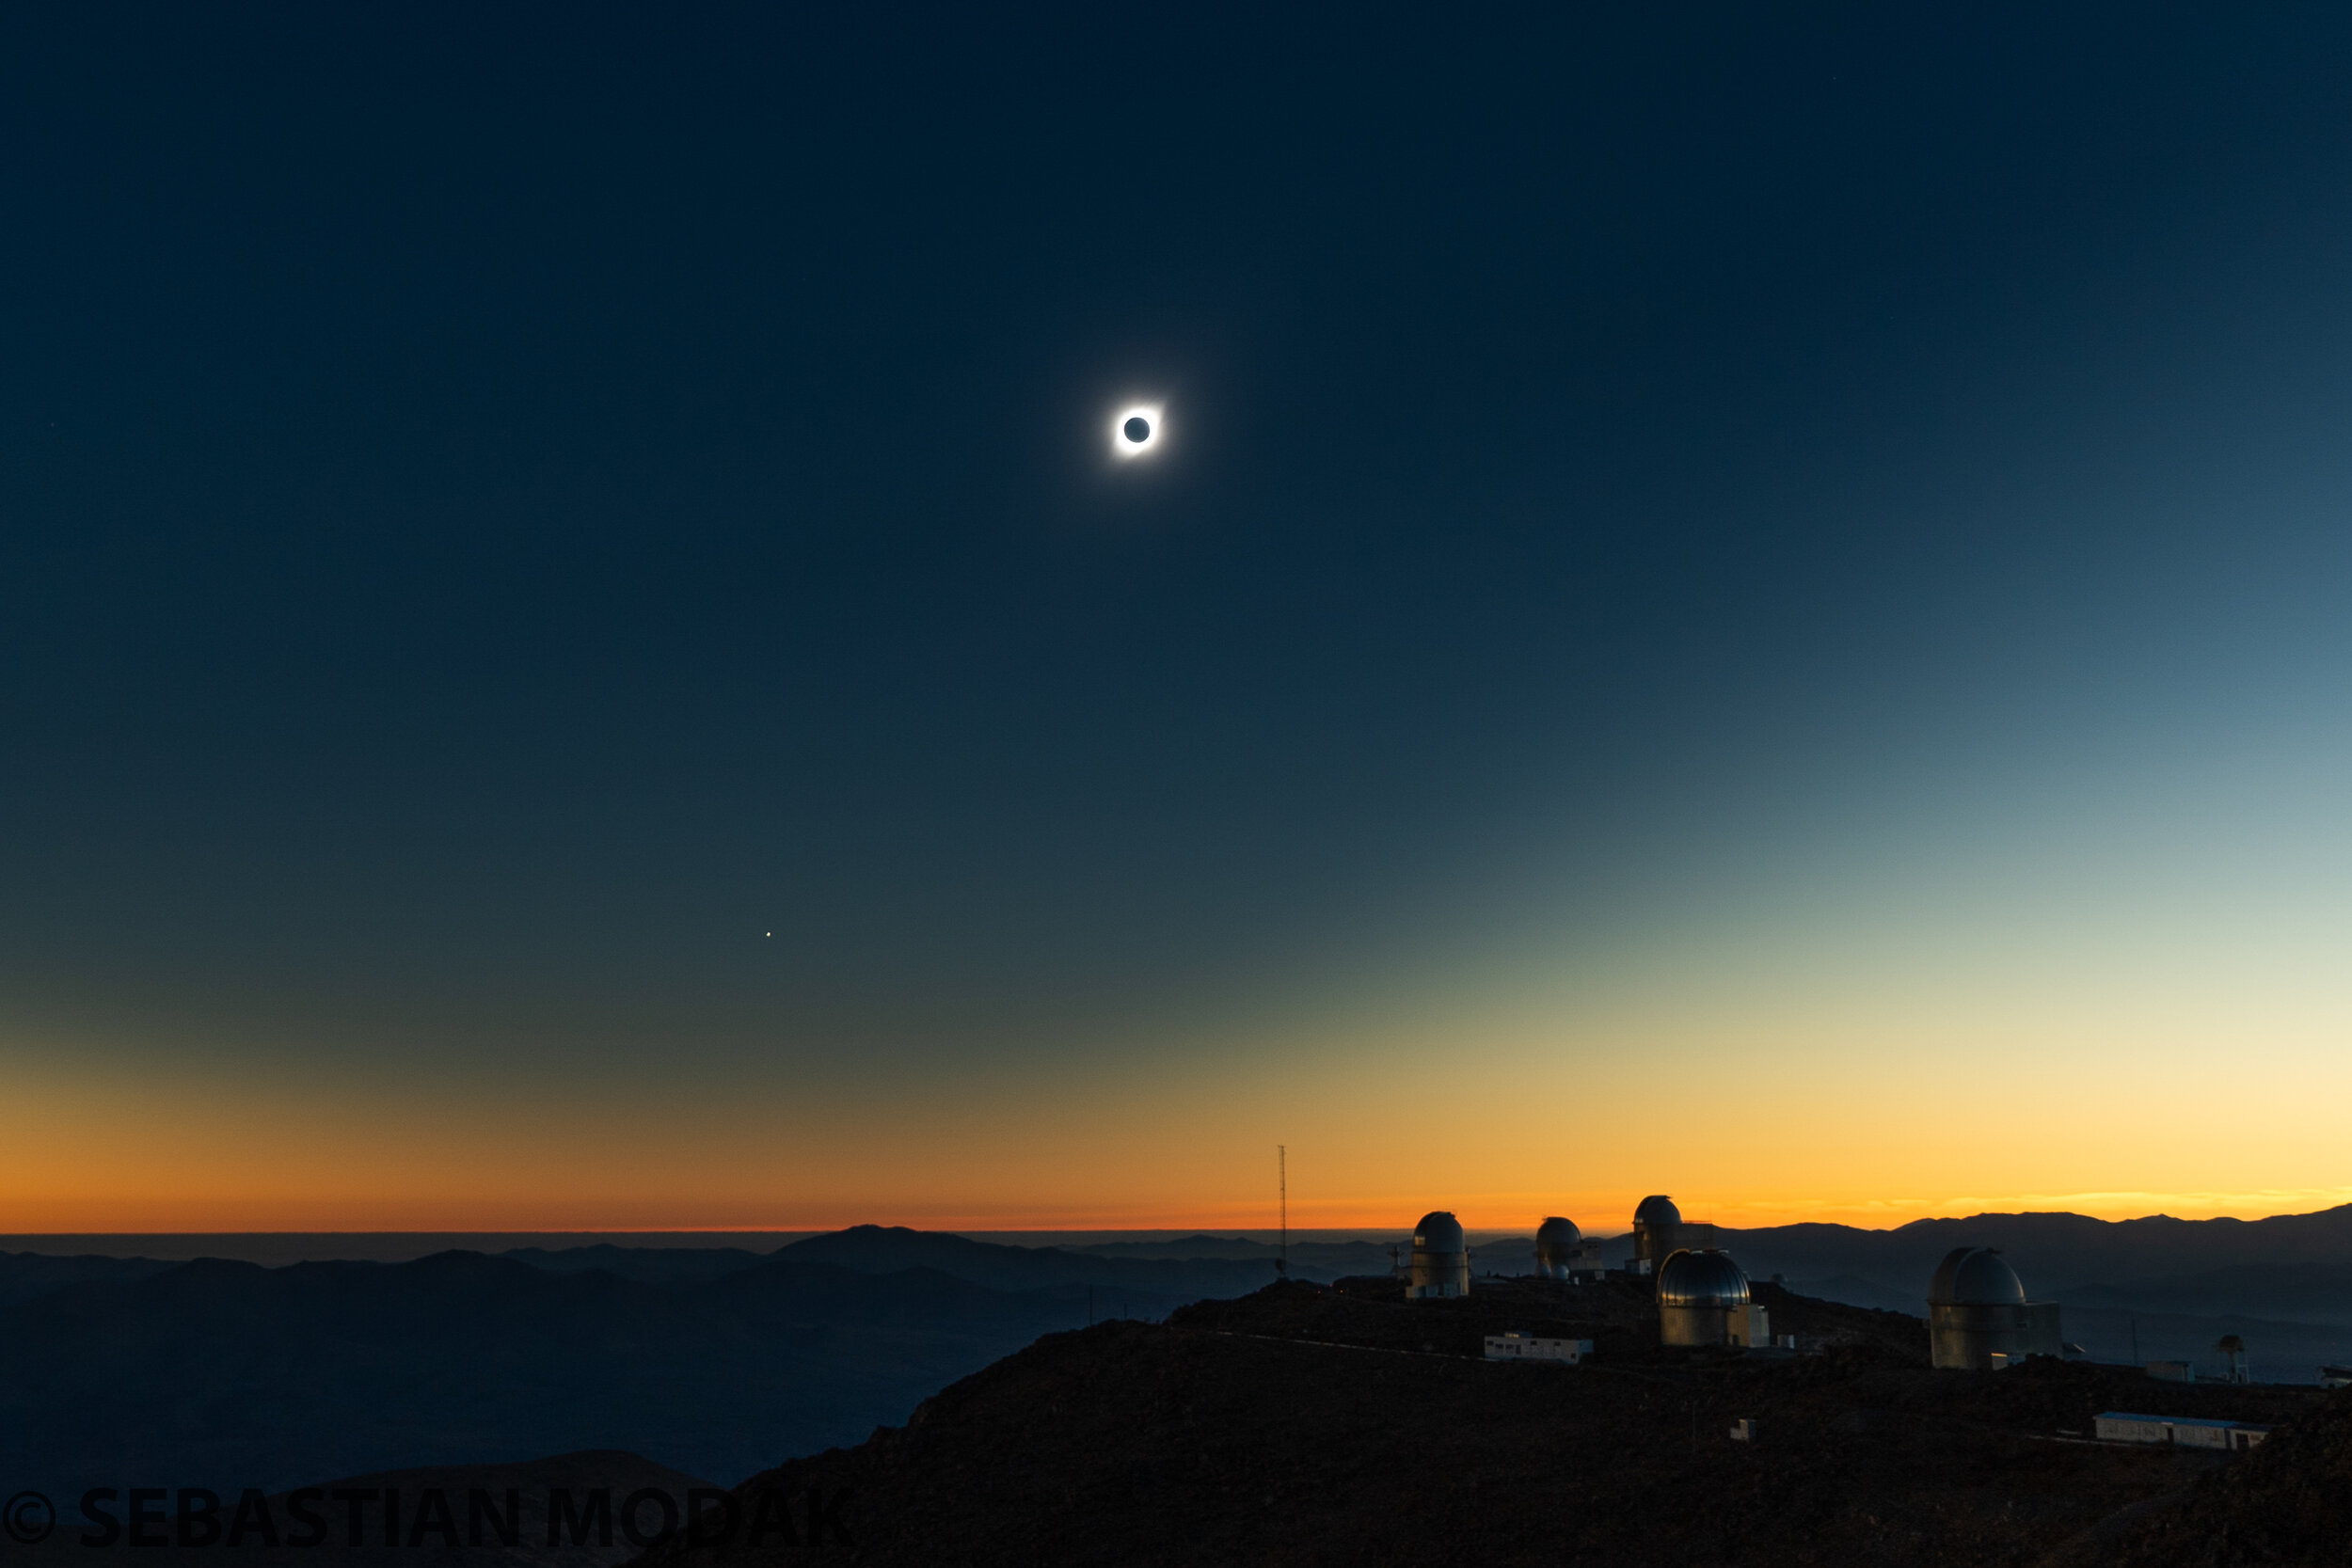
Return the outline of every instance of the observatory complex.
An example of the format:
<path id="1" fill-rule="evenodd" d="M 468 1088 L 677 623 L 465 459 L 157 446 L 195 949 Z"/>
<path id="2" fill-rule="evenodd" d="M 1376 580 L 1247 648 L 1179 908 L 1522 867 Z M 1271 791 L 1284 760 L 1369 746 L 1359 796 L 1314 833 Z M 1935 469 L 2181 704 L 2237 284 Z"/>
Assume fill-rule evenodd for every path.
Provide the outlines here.
<path id="1" fill-rule="evenodd" d="M 2061 1355 L 2062 1349 L 2058 1303 L 2028 1301 L 2020 1277 L 1996 1248 L 1963 1247 L 1953 1249 L 1938 1267 L 1929 1290 L 1929 1320 L 1931 1360 L 1934 1367 L 1977 1370 L 1998 1370 L 2035 1354 Z"/>
<path id="2" fill-rule="evenodd" d="M 1661 1344 L 1672 1347 L 1718 1347 L 1795 1354 L 1798 1338 L 1772 1335 L 1768 1308 L 1755 1300 L 1749 1277 L 1730 1254 L 1718 1246 L 1689 1244 L 1712 1239 L 1713 1227 L 1686 1225 L 1671 1196 L 1654 1194 L 1641 1200 L 1632 1218 L 1632 1255 L 1621 1273 L 1653 1279 Z M 1997 1248 L 1960 1246 L 1945 1257 L 1929 1288 L 1928 1310 L 1931 1365 L 1939 1369 L 1996 1370 L 2035 1355 L 2064 1355 L 2058 1304 L 2028 1300 L 2023 1282 Z M 1434 1211 L 1422 1216 L 1414 1228 L 1406 1295 L 1408 1301 L 1455 1299 L 1470 1293 L 1470 1258 L 1464 1228 L 1453 1212 Z M 1534 1238 L 1534 1277 L 1561 1283 L 1607 1277 L 1602 1243 L 1586 1240 L 1573 1220 L 1554 1214 L 1542 1220 Z M 1489 1348 L 1490 1358 L 1549 1358 L 1551 1345 L 1507 1335 L 1508 1344 Z M 2233 1340 L 2220 1347 L 2232 1378 L 2245 1380 L 2243 1349 Z"/>
<path id="3" fill-rule="evenodd" d="M 1415 1227 L 1406 1296 L 1408 1300 L 1462 1297 L 1470 1292 L 1470 1259 L 1463 1228 L 1451 1212 L 1433 1212 L 1423 1216 Z"/>

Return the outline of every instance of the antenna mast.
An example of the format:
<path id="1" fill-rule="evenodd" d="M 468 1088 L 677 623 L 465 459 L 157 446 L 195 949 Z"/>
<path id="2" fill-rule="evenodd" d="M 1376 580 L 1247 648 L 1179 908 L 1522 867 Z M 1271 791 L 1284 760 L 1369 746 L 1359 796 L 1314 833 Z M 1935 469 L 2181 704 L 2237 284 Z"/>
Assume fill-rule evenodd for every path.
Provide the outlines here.
<path id="1" fill-rule="evenodd" d="M 1286 1146 L 1278 1145 L 1278 1185 L 1279 1211 L 1280 1239 L 1278 1259 L 1278 1276 L 1287 1276 L 1287 1197 Z"/>

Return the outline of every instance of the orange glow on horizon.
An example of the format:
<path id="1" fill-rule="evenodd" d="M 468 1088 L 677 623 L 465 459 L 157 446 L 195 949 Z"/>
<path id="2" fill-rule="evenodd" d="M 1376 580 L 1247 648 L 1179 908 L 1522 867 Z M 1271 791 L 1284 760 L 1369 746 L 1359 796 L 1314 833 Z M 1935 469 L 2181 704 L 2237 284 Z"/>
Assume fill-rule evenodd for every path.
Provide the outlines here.
<path id="1" fill-rule="evenodd" d="M 819 1207 L 678 1215 L 632 1205 L 582 1206 L 558 1203 L 281 1203 L 233 1199 L 209 1202 L 184 1194 L 171 1199 L 26 1205 L 0 1193 L 0 1233 L 10 1236 L 196 1235 L 291 1233 L 745 1234 L 831 1231 L 862 1223 L 972 1233 L 1136 1231 L 1273 1234 L 1278 1225 L 1270 1203 L 1133 1207 L 1080 1204 L 1002 1208 L 928 1206 Z M 2161 1214 L 2195 1219 L 2227 1216 L 2245 1220 L 2312 1212 L 2352 1201 L 2352 1192 L 2312 1193 L 2249 1203 L 2210 1194 L 2021 1195 L 1931 1205 L 1855 1204 L 1799 1206 L 1769 1201 L 1716 1202 L 1677 1195 L 1686 1217 L 1737 1230 L 1810 1222 L 1887 1230 L 1919 1219 L 2008 1212 L 2067 1212 L 2112 1221 Z M 1291 1204 L 1292 1232 L 1402 1233 L 1430 1208 L 1451 1208 L 1474 1233 L 1530 1233 L 1546 1215 L 1564 1212 L 1590 1234 L 1609 1236 L 1629 1229 L 1630 1211 L 1643 1193 L 1534 1197 L 1499 1195 L 1491 1201 L 1442 1196 L 1419 1205 L 1338 1201 Z"/>

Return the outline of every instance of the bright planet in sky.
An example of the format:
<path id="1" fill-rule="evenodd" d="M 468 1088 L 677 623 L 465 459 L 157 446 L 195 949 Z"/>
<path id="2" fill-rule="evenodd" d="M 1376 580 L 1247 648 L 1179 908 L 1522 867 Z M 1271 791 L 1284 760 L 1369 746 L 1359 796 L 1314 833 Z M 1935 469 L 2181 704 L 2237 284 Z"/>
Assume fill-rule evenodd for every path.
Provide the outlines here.
<path id="1" fill-rule="evenodd" d="M 1120 459 L 1131 459 L 1154 451 L 1161 445 L 1163 430 L 1162 408 L 1157 405 L 1136 405 L 1121 409 L 1112 420 L 1111 442 L 1114 454 Z"/>

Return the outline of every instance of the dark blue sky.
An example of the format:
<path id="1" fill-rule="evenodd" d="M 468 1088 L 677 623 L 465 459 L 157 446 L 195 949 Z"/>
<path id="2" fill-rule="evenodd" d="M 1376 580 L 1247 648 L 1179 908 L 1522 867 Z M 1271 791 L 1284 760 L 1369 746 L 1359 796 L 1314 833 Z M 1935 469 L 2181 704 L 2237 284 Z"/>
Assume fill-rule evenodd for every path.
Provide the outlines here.
<path id="1" fill-rule="evenodd" d="M 1706 902 L 1708 868 L 1804 835 L 1922 831 L 2043 760 L 2200 753 L 2241 719 L 2309 723 L 2344 674 L 2352 20 L 2331 7 L 1539 8 L 1472 23 L 1419 9 L 907 8 L 62 8 L 0 22 L 0 1023 L 22 1051 L 450 1051 L 978 1054 L 1328 991 L 1437 952 L 1476 953 L 1539 917 L 1607 922 L 1603 889 L 1674 884 Z M 1172 443 L 1159 463 L 1107 469 L 1103 421 L 1134 395 L 1166 400 Z"/>

